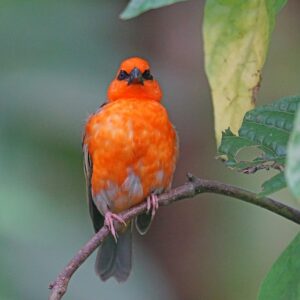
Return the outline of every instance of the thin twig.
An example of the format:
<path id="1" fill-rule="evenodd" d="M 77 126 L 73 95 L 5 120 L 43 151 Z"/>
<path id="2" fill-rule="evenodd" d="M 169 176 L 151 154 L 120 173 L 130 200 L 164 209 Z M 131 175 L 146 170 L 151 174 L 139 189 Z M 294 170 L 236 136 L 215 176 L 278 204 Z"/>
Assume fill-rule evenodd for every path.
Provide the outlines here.
<path id="1" fill-rule="evenodd" d="M 217 181 L 201 179 L 188 174 L 189 181 L 183 185 L 173 189 L 166 193 L 162 194 L 158 197 L 159 205 L 161 206 L 165 206 L 177 201 L 194 197 L 196 195 L 202 193 L 212 193 L 224 195 L 238 199 L 264 208 L 300 225 L 300 211 L 267 197 L 260 197 L 251 192 L 232 185 L 222 183 Z M 58 276 L 54 282 L 49 285 L 51 292 L 48 300 L 60 300 L 66 292 L 68 284 L 73 274 L 102 242 L 108 236 L 109 232 L 106 226 L 104 226 L 88 241 L 70 261 Z M 120 214 L 121 217 L 127 222 L 134 218 L 138 215 L 146 211 L 146 201 Z M 118 231 L 123 225 L 118 223 L 115 227 Z"/>

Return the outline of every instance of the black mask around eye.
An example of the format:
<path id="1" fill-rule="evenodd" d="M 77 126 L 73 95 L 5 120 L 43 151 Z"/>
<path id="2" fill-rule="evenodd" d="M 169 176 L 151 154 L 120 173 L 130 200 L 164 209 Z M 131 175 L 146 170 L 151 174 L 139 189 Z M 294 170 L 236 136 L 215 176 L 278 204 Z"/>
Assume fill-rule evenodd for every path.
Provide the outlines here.
<path id="1" fill-rule="evenodd" d="M 120 70 L 120 71 L 117 78 L 119 80 L 124 80 L 129 78 L 129 74 L 124 70 Z"/>

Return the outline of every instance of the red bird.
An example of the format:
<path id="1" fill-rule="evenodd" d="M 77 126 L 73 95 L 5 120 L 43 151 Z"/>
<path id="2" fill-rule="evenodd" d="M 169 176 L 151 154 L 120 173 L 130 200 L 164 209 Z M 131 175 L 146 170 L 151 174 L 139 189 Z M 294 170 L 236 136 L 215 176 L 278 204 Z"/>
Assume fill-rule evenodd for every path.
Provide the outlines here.
<path id="1" fill-rule="evenodd" d="M 107 238 L 99 249 L 96 261 L 96 272 L 103 281 L 113 276 L 119 281 L 125 281 L 130 274 L 131 266 L 132 241 L 131 234 L 132 228 L 131 224 L 127 224 L 124 230 L 118 233 L 118 239 L 113 225 L 113 221 L 124 222 L 117 214 L 147 199 L 148 212 L 136 218 L 135 223 L 138 231 L 143 234 L 147 231 L 158 207 L 157 195 L 170 188 L 177 158 L 178 146 L 177 135 L 168 117 L 166 109 L 160 104 L 162 94 L 159 84 L 152 76 L 148 62 L 138 57 L 134 57 L 123 61 L 114 80 L 110 84 L 107 95 L 108 101 L 104 104 L 92 115 L 87 120 L 83 141 L 84 163 L 87 186 L 90 215 L 96 232 L 105 224 L 113 234 Z"/>

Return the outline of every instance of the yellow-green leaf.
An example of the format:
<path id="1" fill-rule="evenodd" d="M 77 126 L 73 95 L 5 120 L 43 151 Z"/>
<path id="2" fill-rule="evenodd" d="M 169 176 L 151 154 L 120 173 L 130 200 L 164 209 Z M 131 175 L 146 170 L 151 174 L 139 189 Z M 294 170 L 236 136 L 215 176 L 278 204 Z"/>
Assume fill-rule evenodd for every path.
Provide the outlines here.
<path id="1" fill-rule="evenodd" d="M 241 125 L 245 113 L 254 107 L 261 77 L 261 71 L 264 64 L 269 43 L 270 35 L 273 29 L 276 15 L 279 10 L 286 2 L 286 0 L 206 0 L 204 19 L 204 39 L 205 65 L 206 71 L 211 88 L 214 109 L 215 127 L 215 132 L 218 146 L 220 142 L 222 132 L 229 127 L 236 134 Z"/>

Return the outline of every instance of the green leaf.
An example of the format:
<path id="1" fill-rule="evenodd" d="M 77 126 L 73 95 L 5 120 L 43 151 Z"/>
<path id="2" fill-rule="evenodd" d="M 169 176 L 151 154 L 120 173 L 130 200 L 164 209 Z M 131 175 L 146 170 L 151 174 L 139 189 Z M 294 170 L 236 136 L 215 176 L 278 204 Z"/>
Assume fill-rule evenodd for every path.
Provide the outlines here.
<path id="1" fill-rule="evenodd" d="M 294 125 L 293 132 L 292 130 L 291 136 L 288 143 L 287 164 L 286 173 L 285 173 L 288 185 L 293 193 L 299 201 L 300 199 L 300 107 L 299 107 L 295 120 Z"/>
<path id="2" fill-rule="evenodd" d="M 253 142 L 242 137 L 237 136 L 233 134 L 229 127 L 227 130 L 222 133 L 222 142 L 218 150 L 218 154 L 221 155 L 225 154 L 227 156 L 227 160 L 226 165 L 231 166 L 235 167 L 235 166 L 237 162 L 236 157 L 241 149 L 245 147 L 252 146 Z"/>
<path id="3" fill-rule="evenodd" d="M 266 181 L 262 184 L 262 189 L 263 189 L 261 193 L 259 193 L 259 196 L 266 196 L 270 194 L 274 193 L 286 187 L 286 181 L 284 176 L 284 172 L 280 172 L 280 173 L 274 176 L 270 179 Z"/>
<path id="4" fill-rule="evenodd" d="M 269 104 L 258 107 L 246 113 L 243 120 L 242 125 L 238 132 L 238 135 L 233 134 L 230 128 L 223 132 L 221 145 L 218 150 L 218 154 L 226 157 L 231 167 L 241 170 L 239 166 L 240 162 L 237 157 L 239 152 L 244 148 L 251 146 L 257 146 L 262 152 L 262 156 L 248 162 L 251 168 L 254 164 L 260 164 L 269 161 L 273 161 L 282 165 L 285 159 L 287 150 L 286 150 L 289 137 L 292 130 L 295 114 L 300 103 L 300 96 L 292 96 L 290 97 L 286 97 Z"/>
<path id="5" fill-rule="evenodd" d="M 262 284 L 258 300 L 300 300 L 300 233 L 296 237 L 285 250 L 274 264 L 264 280 Z"/>
<path id="6" fill-rule="evenodd" d="M 131 0 L 123 12 L 121 13 L 120 18 L 124 20 L 126 20 L 137 16 L 149 10 L 166 6 L 179 2 L 185 1 L 187 0 Z"/>
<path id="7" fill-rule="evenodd" d="M 237 133 L 245 113 L 254 107 L 257 93 L 259 88 L 262 68 L 264 64 L 269 43 L 271 33 L 273 29 L 276 15 L 286 2 L 286 0 L 246 0 L 242 1 L 238 0 L 206 0 L 203 31 L 204 37 L 205 65 L 206 71 L 211 88 L 214 109 L 215 125 L 215 132 L 218 145 L 221 139 L 221 132 L 230 127 L 233 132 Z"/>
<path id="8" fill-rule="evenodd" d="M 279 190 L 286 186 L 285 179 L 283 173 L 287 151 L 287 145 L 293 126 L 295 115 L 300 104 L 300 96 L 292 96 L 283 98 L 270 104 L 261 106 L 247 112 L 243 120 L 241 127 L 236 135 L 229 129 L 223 132 L 221 144 L 218 150 L 218 155 L 225 160 L 225 164 L 229 167 L 245 173 L 254 173 L 259 170 L 264 169 L 268 170 L 272 168 L 281 172 L 263 184 L 263 190 L 261 195 L 266 195 Z M 255 147 L 260 150 L 259 156 L 246 160 L 239 159 L 240 152 L 244 149 L 249 149 L 249 147 Z M 300 163 L 299 152 L 295 148 L 294 153 L 298 158 Z M 298 175 L 300 168 L 295 168 L 295 160 L 294 160 L 293 170 L 298 170 Z M 300 143 L 300 138 L 295 140 Z M 299 187 L 300 181 L 297 187 Z"/>

